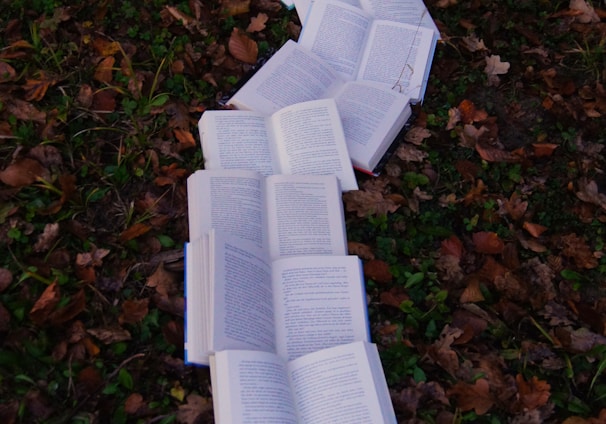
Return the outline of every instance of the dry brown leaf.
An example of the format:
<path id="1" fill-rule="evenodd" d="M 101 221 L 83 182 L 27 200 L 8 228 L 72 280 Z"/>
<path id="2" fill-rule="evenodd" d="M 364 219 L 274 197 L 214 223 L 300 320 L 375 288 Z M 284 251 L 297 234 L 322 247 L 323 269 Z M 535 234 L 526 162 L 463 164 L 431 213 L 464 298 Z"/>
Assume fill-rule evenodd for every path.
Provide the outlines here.
<path id="1" fill-rule="evenodd" d="M 105 89 L 94 92 L 91 107 L 92 110 L 98 113 L 109 113 L 114 111 L 116 107 L 116 92 L 113 90 Z"/>
<path id="2" fill-rule="evenodd" d="M 382 193 L 377 191 L 353 190 L 343 194 L 343 200 L 346 206 L 346 210 L 352 212 L 356 212 L 357 216 L 362 217 L 373 215 L 382 215 L 395 212 L 401 205 L 398 205 L 391 199 L 384 197 Z"/>
<path id="3" fill-rule="evenodd" d="M 481 158 L 489 162 L 521 162 L 521 157 L 513 152 L 505 151 L 499 148 L 494 147 L 483 143 L 475 143 L 475 147 L 476 151 L 480 154 Z"/>
<path id="4" fill-rule="evenodd" d="M 459 108 L 455 107 L 451 107 L 448 112 L 449 118 L 448 122 L 445 128 L 446 130 L 450 130 L 454 128 L 461 120 L 461 114 Z"/>
<path id="5" fill-rule="evenodd" d="M 173 132 L 175 136 L 179 142 L 178 150 L 181 151 L 191 148 L 196 148 L 196 142 L 191 131 L 185 129 L 179 128 L 173 128 Z"/>
<path id="6" fill-rule="evenodd" d="M 7 63 L 3 61 L 0 61 L 0 83 L 2 83 L 14 80 L 16 77 L 16 71 L 12 66 Z"/>
<path id="7" fill-rule="evenodd" d="M 534 237 L 536 238 L 540 237 L 540 235 L 548 229 L 548 228 L 539 224 L 532 223 L 530 222 L 524 221 L 523 226 L 524 229 L 530 234 Z"/>
<path id="8" fill-rule="evenodd" d="M 439 339 L 434 342 L 429 348 L 427 353 L 432 360 L 446 371 L 453 376 L 455 376 L 459 368 L 459 359 L 457 354 L 451 347 L 454 341 L 463 334 L 463 330 L 451 326 L 447 324 L 441 332 Z"/>
<path id="9" fill-rule="evenodd" d="M 440 255 L 451 255 L 455 257 L 460 260 L 463 254 L 463 245 L 460 239 L 456 235 L 451 235 L 448 239 L 442 240 L 440 248 Z"/>
<path id="10" fill-rule="evenodd" d="M 25 121 L 32 121 L 40 123 L 46 123 L 46 113 L 37 109 L 33 104 L 17 98 L 12 98 L 8 101 L 4 105 L 8 113 L 14 115 L 17 119 Z"/>
<path id="11" fill-rule="evenodd" d="M 238 28 L 234 28 L 230 36 L 228 43 L 228 48 L 231 55 L 238 60 L 250 64 L 255 64 L 258 56 L 258 47 L 256 42 L 250 38 Z"/>
<path id="12" fill-rule="evenodd" d="M 139 222 L 134 224 L 130 227 L 125 230 L 120 234 L 119 239 L 122 242 L 130 241 L 146 233 L 151 230 L 151 226 L 144 223 Z"/>
<path id="13" fill-rule="evenodd" d="M 46 288 L 36 302 L 30 311 L 29 316 L 36 325 L 41 325 L 48 320 L 48 319 L 61 299 L 60 288 L 56 281 L 55 281 Z"/>
<path id="14" fill-rule="evenodd" d="M 593 180 L 586 181 L 588 180 L 581 179 L 578 183 L 579 185 L 579 190 L 575 195 L 582 201 L 594 204 L 606 210 L 606 195 L 599 193 L 597 183 Z"/>
<path id="15" fill-rule="evenodd" d="M 573 259 L 576 265 L 582 268 L 588 269 L 592 269 L 598 266 L 599 263 L 597 258 L 596 258 L 585 240 L 573 233 L 561 236 L 560 241 L 562 248 L 562 255 Z"/>
<path id="16" fill-rule="evenodd" d="M 47 175 L 48 171 L 36 160 L 29 158 L 22 158 L 17 160 L 0 172 L 0 181 L 9 186 L 14 187 L 22 187 L 30 185 L 37 181 L 40 178 L 48 179 Z"/>
<path id="17" fill-rule="evenodd" d="M 145 298 L 140 300 L 125 300 L 122 305 L 122 312 L 118 319 L 120 324 L 128 323 L 129 324 L 136 324 L 142 321 L 147 315 L 149 310 L 148 308 L 149 302 L 149 298 Z"/>
<path id="18" fill-rule="evenodd" d="M 485 299 L 481 291 L 479 279 L 475 278 L 471 278 L 468 283 L 466 287 L 462 293 L 460 297 L 460 303 L 474 303 L 484 301 Z"/>
<path id="19" fill-rule="evenodd" d="M 348 253 L 351 255 L 356 255 L 364 260 L 368 260 L 375 259 L 375 256 L 370 246 L 362 243 L 352 241 L 348 241 Z"/>
<path id="20" fill-rule="evenodd" d="M 537 157 L 547 157 L 552 155 L 555 150 L 555 149 L 559 147 L 557 144 L 549 143 L 534 143 L 533 145 L 532 143 L 534 155 Z"/>
<path id="21" fill-rule="evenodd" d="M 33 248 L 35 252 L 41 252 L 48 251 L 53 245 L 57 239 L 59 235 L 59 223 L 47 223 L 44 228 L 43 232 L 38 238 Z"/>
<path id="22" fill-rule="evenodd" d="M 393 276 L 390 271 L 389 266 L 386 262 L 378 259 L 372 259 L 374 260 L 367 261 L 364 265 L 364 273 L 366 277 L 375 281 L 383 284 L 391 282 L 393 280 Z"/>
<path id="23" fill-rule="evenodd" d="M 550 385 L 545 381 L 540 380 L 535 376 L 532 377 L 530 381 L 527 382 L 521 374 L 516 375 L 516 383 L 518 387 L 519 395 L 519 399 L 524 408 L 531 410 L 535 409 L 544 405 L 548 402 L 550 395 Z"/>
<path id="24" fill-rule="evenodd" d="M 478 39 L 478 37 L 474 34 L 461 38 L 461 40 L 463 45 L 467 50 L 471 52 L 482 51 L 486 51 L 487 49 L 482 39 Z"/>
<path id="25" fill-rule="evenodd" d="M 57 309 L 49 316 L 48 321 L 51 325 L 57 325 L 62 324 L 74 318 L 84 310 L 86 305 L 86 301 L 85 294 L 83 289 L 82 289 L 72 296 L 67 304 Z"/>
<path id="26" fill-rule="evenodd" d="M 25 84 L 22 86 L 25 91 L 24 99 L 28 101 L 38 101 L 42 99 L 45 95 L 49 87 L 53 86 L 57 82 L 56 79 L 48 77 L 46 75 L 42 70 L 38 74 L 39 79 L 27 79 Z"/>
<path id="27" fill-rule="evenodd" d="M 12 272 L 8 269 L 4 268 L 0 268 L 0 293 L 1 293 L 8 288 L 11 284 L 13 280 L 13 276 Z"/>
<path id="28" fill-rule="evenodd" d="M 140 410 L 146 407 L 143 396 L 139 393 L 131 393 L 125 401 L 124 408 L 124 412 L 129 415 L 136 414 Z"/>
<path id="29" fill-rule="evenodd" d="M 183 405 L 179 405 L 177 413 L 177 419 L 179 423 L 186 424 L 194 424 L 199 422 L 198 418 L 203 414 L 212 410 L 212 402 L 210 399 L 194 394 L 189 394 L 186 399 L 187 403 Z"/>
<path id="30" fill-rule="evenodd" d="M 250 9 L 250 0 L 221 0 L 222 12 L 229 16 L 233 16 L 235 15 L 249 13 Z"/>
<path id="31" fill-rule="evenodd" d="M 121 51 L 121 47 L 119 42 L 115 41 L 110 41 L 104 38 L 97 37 L 92 40 L 92 45 L 95 50 L 100 56 L 107 57 L 112 56 Z"/>
<path id="32" fill-rule="evenodd" d="M 154 272 L 147 278 L 146 285 L 149 287 L 155 288 L 156 292 L 161 295 L 167 296 L 176 292 L 176 285 L 178 278 L 176 274 L 172 272 L 166 270 L 163 263 L 160 263 Z"/>
<path id="33" fill-rule="evenodd" d="M 107 84 L 111 83 L 113 79 L 113 68 L 116 60 L 113 56 L 109 56 L 104 59 L 98 64 L 93 77 L 97 81 Z"/>
<path id="34" fill-rule="evenodd" d="M 499 237 L 497 233 L 493 232 L 477 232 L 472 235 L 474 245 L 476 251 L 480 253 L 493 254 L 498 254 L 503 252 L 504 247 L 504 243 Z"/>
<path id="35" fill-rule="evenodd" d="M 510 66 L 510 62 L 502 62 L 499 55 L 493 55 L 486 57 L 486 66 L 485 71 L 487 75 L 501 75 L 506 74 L 509 70 Z"/>
<path id="36" fill-rule="evenodd" d="M 457 400 L 457 406 L 463 411 L 468 411 L 474 409 L 478 415 L 483 415 L 491 409 L 494 404 L 494 398 L 489 389 L 489 382 L 485 379 L 482 378 L 477 380 L 474 384 L 470 384 L 459 381 L 448 391 L 448 396 L 455 396 Z"/>
<path id="37" fill-rule="evenodd" d="M 503 215 L 508 214 L 512 219 L 516 221 L 522 218 L 525 214 L 527 210 L 528 206 L 528 202 L 522 200 L 518 193 L 514 191 L 508 200 L 502 200 L 501 207 L 499 213 Z"/>
<path id="38" fill-rule="evenodd" d="M 575 16 L 575 21 L 582 23 L 593 23 L 600 22 L 600 19 L 592 5 L 591 5 L 585 0 L 571 0 L 569 4 L 569 8 L 574 11 L 579 11 L 580 13 Z"/>
<path id="39" fill-rule="evenodd" d="M 431 137 L 431 133 L 428 129 L 419 126 L 415 126 L 408 131 L 405 136 L 405 141 L 415 145 L 421 145 L 424 139 Z"/>
<path id="40" fill-rule="evenodd" d="M 93 336 L 105 344 L 110 344 L 125 341 L 131 340 L 131 334 L 125 329 L 121 327 L 107 327 L 103 328 L 97 328 L 87 329 L 86 331 Z"/>
<path id="41" fill-rule="evenodd" d="M 421 162 L 428 157 L 427 153 L 418 149 L 414 146 L 409 144 L 402 144 L 397 148 L 396 152 L 396 156 L 402 160 L 408 162 Z"/>
<path id="42" fill-rule="evenodd" d="M 441 8 L 447 8 L 449 7 L 457 4 L 457 0 L 438 0 L 435 5 L 436 7 Z"/>
<path id="43" fill-rule="evenodd" d="M 381 291 L 380 296 L 380 300 L 381 304 L 394 307 L 398 309 L 403 302 L 410 299 L 410 298 L 403 288 L 399 287 L 393 287 L 386 291 Z"/>
<path id="44" fill-rule="evenodd" d="M 266 26 L 266 23 L 269 19 L 266 13 L 260 13 L 255 17 L 251 17 L 251 21 L 246 30 L 248 32 L 259 32 L 264 30 Z"/>

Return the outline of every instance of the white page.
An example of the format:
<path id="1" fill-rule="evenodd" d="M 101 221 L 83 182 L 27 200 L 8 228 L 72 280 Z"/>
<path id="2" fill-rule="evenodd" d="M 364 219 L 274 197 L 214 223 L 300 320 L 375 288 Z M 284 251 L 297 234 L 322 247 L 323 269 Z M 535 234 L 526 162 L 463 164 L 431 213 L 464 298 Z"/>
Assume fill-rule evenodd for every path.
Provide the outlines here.
<path id="1" fill-rule="evenodd" d="M 422 0 L 360 0 L 363 10 L 371 11 L 374 15 L 375 19 L 379 19 L 399 22 L 428 28 L 434 31 L 436 38 L 440 37 L 439 31 L 425 5 Z"/>
<path id="2" fill-rule="evenodd" d="M 336 0 L 325 0 L 316 2 L 311 6 L 308 18 L 299 39 L 299 44 L 318 56 L 331 66 L 343 79 L 350 80 L 355 79 L 359 66 L 369 29 L 372 21 L 370 15 L 361 9 Z"/>
<path id="3" fill-rule="evenodd" d="M 244 423 L 259 424 L 269 423 L 292 424 L 298 424 L 291 391 L 289 385 L 286 367 L 282 360 L 274 354 L 264 352 L 240 350 L 228 350 L 217 353 L 211 362 L 211 373 L 213 392 L 213 403 L 216 423 L 225 424 L 240 424 Z"/>
<path id="4" fill-rule="evenodd" d="M 285 108 L 273 115 L 271 120 L 276 142 L 275 147 L 281 159 L 281 169 L 283 174 L 310 175 L 336 175 L 339 179 L 341 187 L 344 191 L 359 189 L 352 168 L 339 113 L 334 99 L 324 99 L 301 103 Z"/>
<path id="5" fill-rule="evenodd" d="M 266 217 L 264 187 L 264 178 L 258 173 L 253 171 L 231 170 L 199 170 L 190 176 L 187 182 L 190 241 L 200 237 L 214 228 L 219 231 L 235 235 L 247 240 L 251 240 L 264 249 L 268 248 L 266 229 Z"/>
<path id="6" fill-rule="evenodd" d="M 265 115 L 270 115 L 283 107 L 302 102 L 323 98 L 328 90 L 341 83 L 336 73 L 328 65 L 292 40 L 288 40 L 246 84 L 228 101 L 228 104 L 240 109 L 257 111 Z"/>
<path id="7" fill-rule="evenodd" d="M 288 364 L 289 375 L 299 416 L 299 423 L 320 424 L 336 423 L 343 424 L 361 424 L 396 423 L 395 413 L 382 410 L 383 403 L 378 397 L 378 391 L 374 384 L 375 380 L 373 373 L 381 370 L 372 370 L 368 356 L 379 355 L 369 343 L 357 342 L 319 351 L 296 359 Z M 379 393 L 384 394 L 383 390 L 379 387 Z"/>
<path id="8" fill-rule="evenodd" d="M 347 243 L 340 186 L 337 179 L 334 175 L 324 176 L 299 176 L 275 175 L 267 178 L 268 225 L 270 257 L 274 260 L 280 257 L 302 255 L 347 255 Z"/>
<path id="9" fill-rule="evenodd" d="M 366 296 L 360 259 L 356 256 L 321 256 L 317 257 L 299 257 L 285 258 L 273 262 L 272 272 L 276 325 L 276 350 L 278 355 L 290 361 L 303 355 L 319 350 L 356 341 L 369 341 L 369 326 L 367 316 Z"/>
<path id="10" fill-rule="evenodd" d="M 214 296 L 211 300 L 213 309 L 211 319 L 214 324 L 212 338 L 212 350 L 237 349 L 249 349 L 275 352 L 274 314 L 273 309 L 271 274 L 271 265 L 266 252 L 246 240 L 212 231 L 210 235 L 210 246 L 213 252 L 211 274 L 214 284 Z"/>
<path id="11" fill-rule="evenodd" d="M 299 18 L 303 26 L 305 26 L 309 10 L 312 5 L 316 0 L 294 0 L 294 4 L 296 8 Z M 340 0 L 344 3 L 350 4 L 354 6 L 360 7 L 360 2 L 357 0 Z"/>
<path id="12" fill-rule="evenodd" d="M 335 97 L 338 109 L 340 114 L 348 149 L 353 165 L 367 171 L 372 171 L 391 144 L 397 133 L 403 126 L 410 115 L 409 97 L 389 89 L 384 86 L 369 82 L 356 81 L 346 83 Z"/>
<path id="13" fill-rule="evenodd" d="M 254 170 L 266 176 L 279 172 L 277 160 L 272 154 L 269 141 L 270 135 L 267 128 L 268 120 L 264 115 L 250 111 L 236 111 L 218 110 L 216 111 L 205 111 L 200 119 L 198 124 L 202 146 L 202 150 L 205 162 L 205 169 L 237 169 Z"/>
<path id="14" fill-rule="evenodd" d="M 426 84 L 426 78 L 435 46 L 433 31 L 423 27 L 380 20 L 382 21 L 374 21 L 366 49 L 357 79 L 382 83 L 396 91 L 409 95 L 413 101 L 420 100 Z"/>

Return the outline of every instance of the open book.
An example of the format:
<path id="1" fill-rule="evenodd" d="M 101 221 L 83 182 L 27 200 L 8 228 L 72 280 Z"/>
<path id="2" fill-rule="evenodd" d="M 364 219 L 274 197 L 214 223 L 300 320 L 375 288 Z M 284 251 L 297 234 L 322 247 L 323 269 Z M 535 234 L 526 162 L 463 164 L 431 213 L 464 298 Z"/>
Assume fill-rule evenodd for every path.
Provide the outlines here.
<path id="1" fill-rule="evenodd" d="M 249 241 L 211 230 L 208 235 L 190 242 L 186 246 L 186 362 L 208 365 L 208 356 L 216 351 L 228 349 L 246 349 L 273 352 L 288 360 L 325 348 L 360 340 L 369 341 L 369 330 L 363 274 L 360 259 L 356 256 L 293 256 L 271 261 L 267 252 Z"/>
<path id="2" fill-rule="evenodd" d="M 207 234 L 212 228 L 253 242 L 261 248 L 269 252 L 271 260 L 284 256 L 307 255 L 347 255 L 347 244 L 341 190 L 336 176 L 273 175 L 266 177 L 254 171 L 238 170 L 198 170 L 187 179 L 190 240 L 195 240 Z"/>
<path id="3" fill-rule="evenodd" d="M 314 352 L 291 361 L 285 361 L 278 356 L 267 352 L 232 350 L 217 352 L 211 360 L 211 378 L 215 419 L 218 424 L 260 423 L 301 424 L 337 423 L 360 424 L 397 423 L 396 418 L 376 345 L 364 342 L 355 342 Z"/>
<path id="4" fill-rule="evenodd" d="M 331 99 L 323 99 L 294 104 L 282 109 L 269 116 L 253 111 L 208 110 L 203 113 L 198 124 L 205 162 L 205 169 L 239 169 L 256 170 L 264 175 L 283 174 L 318 175 L 336 174 L 344 191 L 358 189 L 346 143 L 345 136 L 335 101 Z"/>
<path id="5" fill-rule="evenodd" d="M 359 8 L 337 0 L 322 0 L 312 4 L 299 39 L 299 44 L 316 54 L 328 63 L 339 75 L 348 80 L 361 80 L 377 82 L 408 95 L 413 103 L 422 101 L 426 86 L 437 41 L 437 37 L 434 30 L 421 26 L 386 20 L 374 19 L 372 14 Z"/>
<path id="6" fill-rule="evenodd" d="M 385 20 L 405 23 L 417 26 L 425 27 L 433 30 L 437 40 L 441 37 L 436 25 L 422 0 L 341 0 L 342 2 L 359 7 L 373 15 L 375 19 L 381 19 Z M 304 26 L 310 9 L 315 0 L 294 0 L 294 4 L 300 19 Z"/>
<path id="7" fill-rule="evenodd" d="M 267 115 L 293 104 L 324 98 L 335 98 L 344 133 L 348 151 L 354 167 L 368 173 L 373 173 L 397 135 L 411 115 L 409 97 L 380 83 L 363 81 L 344 81 L 332 68 L 316 55 L 289 39 L 226 103 L 242 110 L 252 110 Z"/>

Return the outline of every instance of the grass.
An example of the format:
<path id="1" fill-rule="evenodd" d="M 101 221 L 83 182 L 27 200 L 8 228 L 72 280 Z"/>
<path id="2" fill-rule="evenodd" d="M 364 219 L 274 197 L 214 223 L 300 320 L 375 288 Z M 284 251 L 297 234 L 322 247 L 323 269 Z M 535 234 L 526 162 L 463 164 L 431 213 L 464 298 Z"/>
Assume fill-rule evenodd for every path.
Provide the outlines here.
<path id="1" fill-rule="evenodd" d="M 366 280 L 372 335 L 377 342 L 400 422 L 563 422 L 568 418 L 588 421 L 606 407 L 606 391 L 603 324 L 606 275 L 604 210 L 598 195 L 580 194 L 591 180 L 604 194 L 604 117 L 588 117 L 583 111 L 602 100 L 581 95 L 584 85 L 595 91 L 604 81 L 603 37 L 595 25 L 575 26 L 571 16 L 553 17 L 567 8 L 567 4 L 462 1 L 444 10 L 430 4 L 430 12 L 441 24 L 444 39 L 437 49 L 427 92 L 417 123 L 432 132 L 418 148 L 427 154 L 423 162 L 406 162 L 394 156 L 382 177 L 384 199 L 398 199 L 399 208 L 391 214 L 345 214 L 349 241 L 360 243 L 389 268 L 390 281 Z M 0 22 L 2 40 L 0 61 L 15 70 L 0 79 L 0 171 L 19 164 L 20 175 L 36 175 L 25 184 L 0 184 L 0 416 L 5 422 L 76 423 L 211 422 L 209 373 L 183 364 L 183 273 L 179 247 L 188 239 L 185 178 L 203 165 L 195 124 L 201 112 L 227 93 L 249 68 L 230 57 L 226 45 L 233 28 L 244 29 L 259 10 L 254 2 L 250 12 L 229 17 L 219 2 L 165 2 L 67 5 L 58 0 L 7 1 Z M 448 130 L 449 111 L 468 99 L 491 116 L 503 150 L 523 149 L 524 155 L 520 162 L 489 161 L 460 143 L 461 122 Z M 283 44 L 299 22 L 292 11 L 270 11 L 266 30 L 251 35 L 264 53 Z M 456 391 L 487 378 L 494 407 L 482 414 Z M 497 86 L 489 86 L 483 68 L 486 56 L 496 54 L 512 66 Z M 498 254 L 478 250 L 478 235 L 493 234 L 506 246 Z M 464 42 L 471 33 L 485 42 L 487 50 L 470 51 Z M 550 155 L 538 156 L 533 152 L 538 142 L 558 145 Z M 523 390 L 538 393 L 549 385 L 546 401 L 532 403 Z M 528 222 L 547 227 L 537 238 L 528 234 Z M 526 202 L 525 212 L 515 217 L 506 207 Z M 113 57 L 109 77 L 100 70 L 101 61 Z M 197 18 L 191 22 L 177 20 L 169 10 Z M 360 186 L 376 179 L 359 175 Z M 458 247 L 459 259 L 445 257 Z M 546 98 L 557 99 L 547 108 Z"/>

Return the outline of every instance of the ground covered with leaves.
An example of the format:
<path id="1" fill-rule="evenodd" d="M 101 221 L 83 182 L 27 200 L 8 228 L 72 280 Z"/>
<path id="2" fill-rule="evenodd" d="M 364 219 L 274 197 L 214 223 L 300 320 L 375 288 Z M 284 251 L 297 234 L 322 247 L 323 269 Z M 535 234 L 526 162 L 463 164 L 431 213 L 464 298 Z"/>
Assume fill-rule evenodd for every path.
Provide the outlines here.
<path id="1" fill-rule="evenodd" d="M 580 0 L 570 2 L 471 0 L 431 0 L 426 3 L 442 33 L 423 106 L 416 108 L 416 122 L 380 178 L 359 175 L 360 190 L 344 194 L 350 252 L 364 259 L 372 334 L 378 345 L 400 423 L 606 423 L 606 181 L 604 152 L 606 115 L 606 11 Z M 1 0 L 0 31 L 0 421 L 4 423 L 204 423 L 213 421 L 208 370 L 183 363 L 183 243 L 188 240 L 185 179 L 204 164 L 195 127 L 201 112 L 216 105 L 255 63 L 301 31 L 297 15 L 271 0 L 81 2 L 75 5 L 59 0 Z"/>

